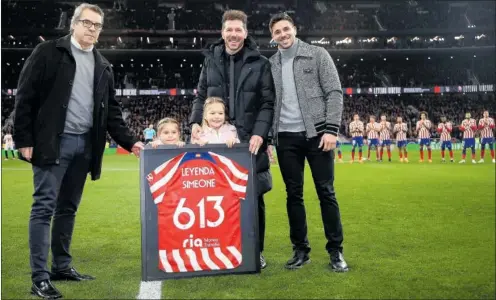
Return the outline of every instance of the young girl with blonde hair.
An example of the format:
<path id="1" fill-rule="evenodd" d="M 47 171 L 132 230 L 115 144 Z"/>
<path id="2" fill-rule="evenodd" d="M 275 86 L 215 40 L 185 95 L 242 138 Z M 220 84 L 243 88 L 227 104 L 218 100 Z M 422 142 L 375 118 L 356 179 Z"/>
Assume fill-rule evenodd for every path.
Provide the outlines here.
<path id="1" fill-rule="evenodd" d="M 199 139 L 192 138 L 190 143 L 204 145 L 208 143 L 211 144 L 218 144 L 225 143 L 228 147 L 232 147 L 235 143 L 239 143 L 240 141 L 238 137 L 236 128 L 227 122 L 225 112 L 225 105 L 223 100 L 218 97 L 210 97 L 205 100 L 203 113 L 202 132 Z"/>
<path id="2" fill-rule="evenodd" d="M 164 118 L 158 122 L 157 127 L 157 139 L 151 143 L 153 148 L 155 148 L 160 145 L 176 145 L 180 147 L 184 146 L 185 144 L 180 137 L 180 128 L 179 124 L 175 119 L 171 118 Z"/>

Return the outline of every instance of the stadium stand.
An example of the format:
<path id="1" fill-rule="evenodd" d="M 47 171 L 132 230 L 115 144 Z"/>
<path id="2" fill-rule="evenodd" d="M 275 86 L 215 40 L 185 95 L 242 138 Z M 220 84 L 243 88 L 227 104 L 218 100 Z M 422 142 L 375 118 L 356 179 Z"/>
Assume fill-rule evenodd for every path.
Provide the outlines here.
<path id="1" fill-rule="evenodd" d="M 166 115 L 180 120 L 184 139 L 188 136 L 187 118 L 203 60 L 201 49 L 218 38 L 222 12 L 230 8 L 242 9 L 249 14 L 248 29 L 257 41 L 263 54 L 270 57 L 275 51 L 268 29 L 268 22 L 272 14 L 283 11 L 293 16 L 301 39 L 329 50 L 337 67 L 345 94 L 345 104 L 340 134 L 345 135 L 353 113 L 358 112 L 364 121 L 369 114 L 386 113 L 391 120 L 402 114 L 411 127 L 417 120 L 419 111 L 426 110 L 435 123 L 443 113 L 454 123 L 460 123 L 466 110 L 478 117 L 484 108 L 496 112 L 494 88 L 495 78 L 494 40 L 494 6 L 487 1 L 455 2 L 427 2 L 407 1 L 364 4 L 360 2 L 332 3 L 321 1 L 224 1 L 220 4 L 212 1 L 171 3 L 159 1 L 98 1 L 105 11 L 105 26 L 97 46 L 113 65 L 118 98 L 122 104 L 126 120 L 136 134 L 141 134 L 144 128 Z M 27 57 L 38 43 L 67 34 L 76 1 L 48 2 L 41 6 L 32 1 L 2 1 L 2 11 L 8 12 L 2 20 L 2 127 L 4 131 L 10 127 L 9 116 L 12 112 L 18 76 Z M 154 96 L 141 94 L 142 90 L 154 91 L 170 89 L 186 90 L 178 95 L 158 93 Z M 436 86 L 453 88 L 443 93 L 435 90 Z M 380 88 L 390 88 L 385 94 Z M 404 88 L 411 88 L 413 92 L 405 92 Z"/>

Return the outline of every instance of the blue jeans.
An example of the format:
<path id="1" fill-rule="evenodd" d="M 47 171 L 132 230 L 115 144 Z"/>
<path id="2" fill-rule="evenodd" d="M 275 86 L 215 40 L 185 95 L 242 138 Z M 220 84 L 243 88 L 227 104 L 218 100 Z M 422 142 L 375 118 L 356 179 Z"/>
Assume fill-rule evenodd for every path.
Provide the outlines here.
<path id="1" fill-rule="evenodd" d="M 91 147 L 90 134 L 77 135 L 63 133 L 60 139 L 60 157 L 57 164 L 39 167 L 33 166 L 34 191 L 33 196 L 34 200 L 30 216 L 29 229 L 30 262 L 33 282 L 49 279 L 50 274 L 47 267 L 48 256 L 50 248 L 52 252 L 52 273 L 70 268 L 72 258 L 69 252 L 75 221 L 76 212 L 78 208 L 89 169 L 91 158 Z M 50 227 L 53 216 L 53 222 L 51 228 Z M 51 243 L 50 240 L 50 228 L 51 230 Z"/>

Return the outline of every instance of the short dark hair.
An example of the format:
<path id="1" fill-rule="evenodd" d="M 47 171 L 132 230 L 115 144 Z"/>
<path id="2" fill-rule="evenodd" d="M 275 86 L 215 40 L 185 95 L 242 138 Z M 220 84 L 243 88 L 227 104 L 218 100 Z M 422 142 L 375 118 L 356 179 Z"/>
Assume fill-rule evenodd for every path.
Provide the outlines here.
<path id="1" fill-rule="evenodd" d="M 241 21 L 244 25 L 245 29 L 247 29 L 247 16 L 243 11 L 237 10 L 228 10 L 224 12 L 222 19 L 222 27 L 224 27 L 225 20 L 226 21 L 230 21 L 237 20 Z"/>
<path id="2" fill-rule="evenodd" d="M 279 13 L 272 16 L 269 23 L 269 28 L 271 32 L 274 24 L 280 21 L 285 20 L 289 22 L 294 26 L 295 25 L 293 19 L 286 13 Z"/>

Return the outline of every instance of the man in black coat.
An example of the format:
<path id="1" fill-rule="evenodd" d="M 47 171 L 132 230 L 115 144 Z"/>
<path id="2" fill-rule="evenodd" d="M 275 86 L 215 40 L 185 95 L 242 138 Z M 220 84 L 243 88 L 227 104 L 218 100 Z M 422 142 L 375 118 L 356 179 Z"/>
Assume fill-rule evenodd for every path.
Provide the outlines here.
<path id="1" fill-rule="evenodd" d="M 113 75 L 110 64 L 93 46 L 97 40 L 102 27 L 104 13 L 97 5 L 82 4 L 76 8 L 71 23 L 71 34 L 57 40 L 44 42 L 37 46 L 24 65 L 19 80 L 14 113 L 14 140 L 23 159 L 31 163 L 34 176 L 34 199 L 30 217 L 29 232 L 30 261 L 32 272 L 32 293 L 43 298 L 58 298 L 63 295 L 52 285 L 51 280 L 71 280 L 78 281 L 95 279 L 91 276 L 79 274 L 71 264 L 72 258 L 69 252 L 76 214 L 81 198 L 87 174 L 91 173 L 92 181 L 100 178 L 103 153 L 105 148 L 107 131 L 118 144 L 137 155 L 144 145 L 130 133 L 123 120 L 121 108 L 114 97 L 115 93 Z M 50 247 L 53 255 L 51 272 L 46 268 Z M 49 227 L 53 216 L 53 225 Z"/>
<path id="2" fill-rule="evenodd" d="M 265 208 L 263 195 L 271 190 L 272 182 L 267 145 L 268 134 L 272 125 L 274 110 L 274 87 L 268 59 L 260 54 L 254 40 L 247 35 L 247 15 L 240 11 L 233 10 L 223 13 L 222 39 L 211 45 L 204 52 L 205 58 L 198 85 L 197 96 L 193 103 L 190 121 L 192 125 L 192 135 L 198 137 L 201 131 L 200 125 L 203 118 L 203 107 L 206 98 L 214 96 L 222 98 L 226 103 L 229 119 L 236 128 L 241 142 L 249 142 L 249 150 L 256 155 L 256 165 L 258 193 L 259 215 L 260 263 L 262 269 L 266 267 L 266 262 L 262 252 L 264 248 L 265 220 Z"/>

